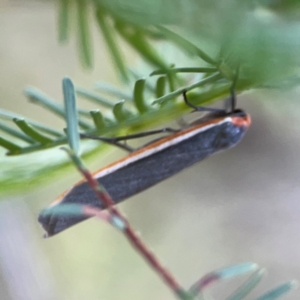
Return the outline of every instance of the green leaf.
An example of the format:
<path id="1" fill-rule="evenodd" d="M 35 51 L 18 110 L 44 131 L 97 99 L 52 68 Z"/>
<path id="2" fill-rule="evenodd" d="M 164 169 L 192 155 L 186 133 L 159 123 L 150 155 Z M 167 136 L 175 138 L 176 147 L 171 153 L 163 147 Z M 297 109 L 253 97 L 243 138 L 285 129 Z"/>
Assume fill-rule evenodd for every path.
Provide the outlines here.
<path id="1" fill-rule="evenodd" d="M 125 23 L 120 20 L 116 21 L 116 28 L 119 33 L 146 61 L 155 66 L 160 68 L 167 69 L 167 65 L 161 57 L 157 52 L 154 47 L 152 47 L 145 37 L 142 31 L 135 27 L 129 25 Z"/>
<path id="2" fill-rule="evenodd" d="M 246 274 L 255 270 L 257 270 L 258 266 L 256 263 L 248 262 L 250 263 L 245 263 L 239 264 L 221 269 L 213 272 L 214 273 L 221 279 L 227 279 L 235 277 Z"/>
<path id="3" fill-rule="evenodd" d="M 67 132 L 68 142 L 70 147 L 74 152 L 77 156 L 80 151 L 80 141 L 78 127 L 77 109 L 76 104 L 75 89 L 71 79 L 67 78 L 63 78 L 63 91 L 64 95 L 65 113 L 67 125 L 67 129 L 66 127 Z"/>
<path id="4" fill-rule="evenodd" d="M 146 80 L 144 79 L 139 79 L 141 80 L 137 80 L 134 86 L 134 93 L 133 91 L 134 98 L 134 102 L 136 107 L 141 114 L 146 112 L 149 109 L 145 102 L 144 95 L 145 84 Z"/>
<path id="5" fill-rule="evenodd" d="M 14 143 L 13 143 L 2 137 L 0 137 L 0 145 L 6 149 L 13 153 L 20 152 L 18 151 L 22 148 L 21 147 L 17 145 Z"/>
<path id="6" fill-rule="evenodd" d="M 128 119 L 132 116 L 132 112 L 131 114 L 124 106 L 125 102 L 124 100 L 122 101 L 121 101 L 114 106 L 113 111 L 115 117 L 118 122 L 122 122 L 127 120 Z"/>
<path id="7" fill-rule="evenodd" d="M 118 45 L 117 44 L 114 31 L 109 23 L 105 14 L 102 7 L 101 7 L 96 10 L 96 16 L 97 22 L 102 33 L 104 39 L 108 48 L 113 61 L 121 78 L 124 82 L 128 82 L 129 78 L 127 68 L 124 62 L 123 56 L 120 50 L 120 46 Z"/>
<path id="8" fill-rule="evenodd" d="M 166 35 L 169 39 L 188 53 L 190 54 L 199 56 L 202 60 L 212 65 L 216 65 L 217 64 L 215 60 L 213 59 L 202 50 L 198 47 L 186 39 L 182 36 L 162 26 L 157 26 L 162 33 Z"/>
<path id="9" fill-rule="evenodd" d="M 62 105 L 58 104 L 53 100 L 51 99 L 46 95 L 37 89 L 32 87 L 27 87 L 24 91 L 24 92 L 30 99 L 32 101 L 35 103 L 40 104 L 45 108 L 51 111 L 57 115 L 65 119 L 65 113 L 64 109 Z M 84 129 L 88 129 L 91 128 L 91 125 L 84 121 L 80 119 L 79 120 L 79 126 Z M 88 111 L 86 115 L 89 115 Z"/>
<path id="10" fill-rule="evenodd" d="M 227 296 L 226 300 L 239 300 L 243 299 L 249 294 L 250 294 L 253 289 L 259 284 L 265 273 L 265 270 L 263 269 L 259 269 L 261 270 L 258 270 L 241 286 L 232 294 L 228 297 Z"/>
<path id="11" fill-rule="evenodd" d="M 162 76 L 158 78 L 156 84 L 156 98 L 159 98 L 164 96 L 166 92 L 166 77 L 164 76 Z"/>
<path id="12" fill-rule="evenodd" d="M 23 119 L 15 119 L 17 118 L 13 119 L 13 120 L 18 127 L 26 134 L 34 140 L 42 144 L 50 144 L 54 141 L 53 140 L 46 136 L 40 133 L 36 130 L 29 124 Z"/>
<path id="13" fill-rule="evenodd" d="M 179 11 L 178 8 L 182 2 L 176 1 L 172 1 L 168 2 L 164 1 L 143 1 L 143 2 L 136 0 L 127 0 L 125 5 L 124 2 L 116 0 L 102 0 L 100 1 L 94 1 L 99 3 L 99 6 L 103 7 L 111 14 L 116 17 L 120 18 L 125 21 L 123 22 L 136 24 L 141 25 L 148 25 L 160 23 L 166 23 L 170 24 L 175 18 L 183 13 L 181 9 Z"/>
<path id="14" fill-rule="evenodd" d="M 78 23 L 78 41 L 83 64 L 86 67 L 91 68 L 93 65 L 92 48 L 92 44 L 90 34 L 88 10 L 88 2 L 85 0 L 76 0 L 77 7 Z"/>
<path id="15" fill-rule="evenodd" d="M 298 286 L 298 283 L 295 281 L 292 281 L 285 283 L 274 289 L 257 298 L 256 300 L 274 300 L 280 297 Z"/>
<path id="16" fill-rule="evenodd" d="M 71 0 L 58 0 L 58 7 L 59 5 L 58 12 L 58 37 L 60 42 L 66 42 L 69 38 L 69 15 L 71 7 Z"/>
<path id="17" fill-rule="evenodd" d="M 56 130 L 42 124 L 33 120 L 26 118 L 28 123 L 37 129 L 43 132 L 57 137 L 60 137 L 65 136 L 62 133 Z M 0 119 L 8 120 L 10 121 L 14 119 L 14 118 L 18 119 L 22 119 L 24 117 L 20 115 L 15 113 L 14 113 L 1 109 L 0 110 Z"/>
<path id="18" fill-rule="evenodd" d="M 52 99 L 39 90 L 33 87 L 26 87 L 24 90 L 25 95 L 29 98 L 29 100 L 36 104 L 39 104 L 57 115 L 63 117 L 64 119 L 64 113 L 63 106 L 57 103 Z"/>
<path id="19" fill-rule="evenodd" d="M 133 98 L 131 94 L 126 93 L 120 89 L 110 84 L 102 82 L 98 82 L 95 87 L 96 87 L 96 89 L 102 92 L 105 92 L 109 94 L 118 98 L 118 99 L 133 100 Z"/>
<path id="20" fill-rule="evenodd" d="M 99 131 L 103 130 L 106 126 L 103 115 L 101 113 L 99 110 L 93 110 L 90 112 L 94 122 L 95 126 Z"/>
<path id="21" fill-rule="evenodd" d="M 83 211 L 83 205 L 75 204 L 64 204 L 60 205 L 54 206 L 44 209 L 41 213 L 40 212 L 41 216 L 46 216 L 58 215 L 67 216 L 81 216 L 84 214 Z"/>
<path id="22" fill-rule="evenodd" d="M 111 108 L 116 104 L 112 102 L 97 94 L 86 90 L 82 88 L 76 87 L 76 91 L 77 95 L 81 96 L 95 103 L 104 107 Z"/>
<path id="23" fill-rule="evenodd" d="M 0 122 L 0 130 L 1 130 L 12 136 L 27 142 L 27 143 L 34 144 L 35 142 L 34 140 L 27 135 L 23 134 L 20 132 L 11 128 Z"/>
<path id="24" fill-rule="evenodd" d="M 217 270 L 213 271 L 209 273 L 204 276 L 194 284 L 192 286 L 190 289 L 190 293 L 194 294 L 192 295 L 197 295 L 201 293 L 206 287 L 212 285 L 210 284 L 216 283 L 222 280 L 240 276 L 248 273 L 252 272 L 258 268 L 258 265 L 254 263 L 243 263 L 241 264 L 235 265 Z"/>
<path id="25" fill-rule="evenodd" d="M 182 300 L 197 300 L 197 298 L 195 296 L 184 290 L 181 290 L 177 291 L 178 298 Z"/>

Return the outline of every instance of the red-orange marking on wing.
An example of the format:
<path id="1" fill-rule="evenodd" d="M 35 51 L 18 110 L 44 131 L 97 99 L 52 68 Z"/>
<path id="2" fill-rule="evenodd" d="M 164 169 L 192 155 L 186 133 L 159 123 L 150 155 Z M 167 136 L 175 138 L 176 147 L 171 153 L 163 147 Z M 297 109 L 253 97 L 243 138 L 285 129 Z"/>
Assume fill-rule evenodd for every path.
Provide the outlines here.
<path id="1" fill-rule="evenodd" d="M 251 124 L 251 118 L 249 114 L 246 114 L 246 116 L 240 117 L 239 116 L 231 117 L 232 121 L 233 124 L 240 127 L 249 127 Z"/>
<path id="2" fill-rule="evenodd" d="M 147 146 L 140 149 L 122 158 L 117 161 L 112 163 L 107 166 L 96 171 L 92 173 L 94 176 L 99 173 L 103 171 L 104 169 L 108 169 L 112 167 L 125 161 L 130 158 L 140 154 L 152 148 L 155 148 L 162 144 L 175 138 L 186 134 L 190 132 L 205 126 L 212 124 L 216 124 L 225 118 L 216 118 L 218 119 L 213 119 L 204 123 L 198 124 L 194 126 L 178 132 L 166 137 L 160 139 L 152 143 Z M 85 181 L 84 179 L 75 184 L 77 185 Z"/>

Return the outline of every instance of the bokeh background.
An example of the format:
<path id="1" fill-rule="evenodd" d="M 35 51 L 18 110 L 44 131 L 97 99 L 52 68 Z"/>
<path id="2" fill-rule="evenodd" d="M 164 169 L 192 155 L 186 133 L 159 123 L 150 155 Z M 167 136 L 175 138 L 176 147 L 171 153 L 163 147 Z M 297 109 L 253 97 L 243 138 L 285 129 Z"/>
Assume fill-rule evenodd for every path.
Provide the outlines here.
<path id="1" fill-rule="evenodd" d="M 253 123 L 243 141 L 234 149 L 212 157 L 175 176 L 120 205 L 144 239 L 181 282 L 187 287 L 209 271 L 225 266 L 242 262 L 252 261 L 268 269 L 268 275 L 252 295 L 257 295 L 281 282 L 300 278 L 300 224 L 299 220 L 300 172 L 300 143 L 299 88 L 291 91 L 256 91 L 245 93 L 239 97 L 239 105 L 251 114 Z M 70 300 L 85 299 L 119 300 L 124 299 L 174 299 L 173 295 L 153 272 L 131 248 L 121 234 L 106 224 L 92 219 L 50 239 L 42 239 L 43 232 L 37 221 L 38 212 L 80 177 L 74 170 L 33 191 L 5 197 L 0 203 L 0 298 L 4 300 L 66 299 Z M 0 107 L 61 127 L 63 123 L 38 107 L 28 103 L 21 90 L 27 85 L 36 86 L 56 99 L 62 99 L 61 80 L 66 74 L 82 86 L 91 88 L 95 82 L 101 80 L 115 84 L 117 80 L 98 32 L 93 35 L 97 46 L 95 67 L 93 71 L 84 71 L 79 64 L 75 41 L 63 46 L 57 44 L 55 2 L 49 1 L 0 0 Z M 211 290 L 217 299 L 225 298 L 244 278 L 220 284 Z M 121 151 L 116 151 L 89 165 L 94 169 L 124 155 Z M 291 299 L 299 296 L 299 290 L 285 297 Z M 128 57 L 135 63 L 134 55 L 127 53 Z M 6 159 L 1 150 L 0 163 Z"/>

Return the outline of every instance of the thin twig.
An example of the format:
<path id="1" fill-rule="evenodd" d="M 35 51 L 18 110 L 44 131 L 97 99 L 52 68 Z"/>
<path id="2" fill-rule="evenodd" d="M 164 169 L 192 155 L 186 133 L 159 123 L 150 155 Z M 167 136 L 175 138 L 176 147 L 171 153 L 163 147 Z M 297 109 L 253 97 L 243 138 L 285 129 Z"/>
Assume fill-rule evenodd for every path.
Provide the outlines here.
<path id="1" fill-rule="evenodd" d="M 182 299 L 188 299 L 189 295 L 181 286 L 171 273 L 165 268 L 157 258 L 152 251 L 150 251 L 146 245 L 141 239 L 139 235 L 137 234 L 124 215 L 114 206 L 114 202 L 103 186 L 96 180 L 85 166 L 79 157 L 75 155 L 71 150 L 65 149 L 68 153 L 80 172 L 85 178 L 87 182 L 97 195 L 100 200 L 111 214 L 111 216 L 117 218 L 122 225 L 118 227 L 124 234 L 132 245 L 160 276 L 166 283 L 169 287 L 176 295 Z"/>

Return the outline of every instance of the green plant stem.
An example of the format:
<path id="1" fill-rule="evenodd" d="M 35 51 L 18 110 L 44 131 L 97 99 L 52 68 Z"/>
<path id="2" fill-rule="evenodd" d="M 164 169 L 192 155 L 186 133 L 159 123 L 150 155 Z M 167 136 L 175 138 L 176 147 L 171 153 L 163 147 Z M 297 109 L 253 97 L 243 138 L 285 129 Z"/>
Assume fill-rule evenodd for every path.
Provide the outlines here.
<path id="1" fill-rule="evenodd" d="M 173 68 L 166 70 L 163 69 L 154 71 L 150 74 L 150 76 L 166 74 L 172 72 L 177 73 L 212 73 L 218 71 L 217 68 L 202 67 L 196 68 L 190 67 L 186 67 L 188 68 Z"/>
<path id="2" fill-rule="evenodd" d="M 155 100 L 153 103 L 154 104 L 161 104 L 176 97 L 180 95 L 185 91 L 189 91 L 191 90 L 207 84 L 210 83 L 216 82 L 218 80 L 222 78 L 222 75 L 218 73 L 216 73 L 202 80 L 188 86 L 175 90 L 175 91 L 168 94 Z"/>

